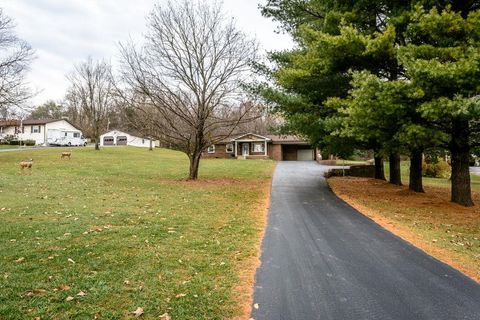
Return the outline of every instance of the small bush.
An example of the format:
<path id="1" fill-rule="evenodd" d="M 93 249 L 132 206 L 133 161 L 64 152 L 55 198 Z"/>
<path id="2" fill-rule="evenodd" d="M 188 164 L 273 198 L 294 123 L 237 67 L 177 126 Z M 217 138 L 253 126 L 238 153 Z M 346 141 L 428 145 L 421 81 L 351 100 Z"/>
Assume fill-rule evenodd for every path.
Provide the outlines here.
<path id="1" fill-rule="evenodd" d="M 451 169 L 450 165 L 446 162 L 442 160 L 435 163 L 423 163 L 422 168 L 422 170 L 423 176 L 427 177 L 440 178 L 449 178 L 451 173 Z"/>
<path id="2" fill-rule="evenodd" d="M 336 176 L 348 176 L 349 174 L 349 169 L 330 169 L 324 173 L 324 177 L 327 178 L 333 177 Z"/>
<path id="3" fill-rule="evenodd" d="M 9 143 L 11 145 L 20 145 L 33 146 L 37 143 L 36 142 L 35 140 L 30 140 L 31 139 L 27 140 L 10 140 Z"/>
<path id="4" fill-rule="evenodd" d="M 27 146 L 33 146 L 37 143 L 36 142 L 35 140 L 27 140 L 23 141 L 23 144 Z"/>

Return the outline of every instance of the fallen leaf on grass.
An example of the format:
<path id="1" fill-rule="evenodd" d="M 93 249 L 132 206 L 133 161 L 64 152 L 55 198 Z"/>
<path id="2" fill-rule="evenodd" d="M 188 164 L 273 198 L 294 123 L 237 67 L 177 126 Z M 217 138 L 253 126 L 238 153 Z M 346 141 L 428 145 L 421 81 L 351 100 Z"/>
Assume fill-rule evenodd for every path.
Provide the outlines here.
<path id="1" fill-rule="evenodd" d="M 16 260 L 14 261 L 17 263 L 21 263 L 25 261 L 25 258 L 23 257 L 21 257 Z"/>
<path id="2" fill-rule="evenodd" d="M 139 307 L 134 311 L 130 313 L 134 315 L 134 317 L 139 317 L 144 314 L 144 309 L 140 307 Z"/>
<path id="3" fill-rule="evenodd" d="M 70 286 L 65 284 L 61 284 L 57 289 L 61 291 L 66 291 L 71 289 L 71 287 Z"/>
<path id="4" fill-rule="evenodd" d="M 22 296 L 26 297 L 30 297 L 40 295 L 46 294 L 47 292 L 47 290 L 43 289 L 34 289 L 32 290 L 27 292 Z"/>
<path id="5" fill-rule="evenodd" d="M 171 317 L 167 314 L 169 313 L 165 313 L 161 315 L 160 316 L 160 320 L 171 320 Z"/>
<path id="6" fill-rule="evenodd" d="M 41 295 L 47 293 L 47 290 L 43 289 L 33 289 L 32 292 L 36 295 Z"/>
<path id="7" fill-rule="evenodd" d="M 77 296 L 81 296 L 82 297 L 86 296 L 86 293 L 82 291 L 81 290 L 78 294 L 77 292 Z"/>
<path id="8" fill-rule="evenodd" d="M 186 294 L 182 293 L 178 294 L 177 293 L 176 298 L 181 298 L 186 296 Z"/>
<path id="9" fill-rule="evenodd" d="M 69 258 L 68 257 L 68 262 L 73 263 L 71 264 L 75 264 L 75 261 L 73 259 Z"/>
<path id="10" fill-rule="evenodd" d="M 67 301 L 73 301 L 74 299 L 74 297 L 70 296 L 69 296 L 64 300 Z"/>

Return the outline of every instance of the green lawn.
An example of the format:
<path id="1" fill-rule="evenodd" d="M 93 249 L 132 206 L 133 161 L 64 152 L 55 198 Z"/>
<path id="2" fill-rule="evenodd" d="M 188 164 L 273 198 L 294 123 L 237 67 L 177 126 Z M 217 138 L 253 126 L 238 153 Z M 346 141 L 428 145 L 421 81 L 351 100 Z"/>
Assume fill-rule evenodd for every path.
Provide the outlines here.
<path id="1" fill-rule="evenodd" d="M 202 181 L 193 183 L 180 180 L 187 176 L 188 162 L 183 154 L 162 149 L 152 151 L 134 148 L 105 148 L 99 151 L 88 148 L 73 148 L 72 160 L 60 159 L 61 148 L 16 152 L 0 153 L 0 278 L 0 319 L 115 319 L 124 318 L 138 307 L 144 308 L 143 319 L 159 319 L 160 315 L 167 313 L 174 319 L 225 319 L 241 315 L 242 293 L 237 291 L 243 271 L 257 254 L 257 248 L 264 222 L 262 209 L 275 162 L 268 161 L 202 160 L 200 174 Z M 29 158 L 34 158 L 34 166 L 31 172 L 20 172 L 18 162 Z"/>
<path id="2" fill-rule="evenodd" d="M 423 180 L 424 186 L 431 186 L 436 187 L 451 188 L 451 183 L 449 179 L 441 178 L 432 178 L 424 177 Z M 401 164 L 402 183 L 407 186 L 409 182 L 409 161 L 402 161 Z M 471 174 L 471 186 L 473 191 L 480 191 L 480 176 Z M 385 162 L 385 175 L 388 181 L 389 175 L 389 166 L 388 162 Z"/>
<path id="3" fill-rule="evenodd" d="M 0 150 L 3 149 L 16 149 L 23 148 L 21 149 L 26 148 L 33 148 L 30 146 L 26 146 L 12 145 L 8 145 L 0 144 Z"/>

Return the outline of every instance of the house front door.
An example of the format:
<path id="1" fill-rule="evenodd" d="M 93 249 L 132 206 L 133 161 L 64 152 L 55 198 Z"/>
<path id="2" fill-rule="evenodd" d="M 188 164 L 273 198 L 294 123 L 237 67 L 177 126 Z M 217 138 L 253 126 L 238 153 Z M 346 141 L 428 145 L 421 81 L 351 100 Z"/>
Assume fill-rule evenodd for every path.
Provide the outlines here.
<path id="1" fill-rule="evenodd" d="M 244 156 L 248 156 L 249 154 L 249 143 L 243 143 L 242 146 L 242 155 Z"/>

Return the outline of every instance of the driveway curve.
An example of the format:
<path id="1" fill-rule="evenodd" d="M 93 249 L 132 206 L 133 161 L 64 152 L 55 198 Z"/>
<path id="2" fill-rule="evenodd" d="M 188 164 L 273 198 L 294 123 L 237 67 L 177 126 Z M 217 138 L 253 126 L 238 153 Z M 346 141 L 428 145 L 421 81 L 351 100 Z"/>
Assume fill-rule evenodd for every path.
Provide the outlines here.
<path id="1" fill-rule="evenodd" d="M 384 229 L 345 203 L 330 191 L 322 174 L 327 168 L 312 162 L 279 162 L 273 178 L 268 224 L 262 246 L 261 265 L 257 271 L 254 292 L 254 303 L 252 307 L 252 318 L 256 320 L 313 319 L 357 320 L 362 319 L 400 320 L 417 319 L 447 320 L 458 319 L 480 319 L 480 285 L 456 270 L 428 255 Z"/>

